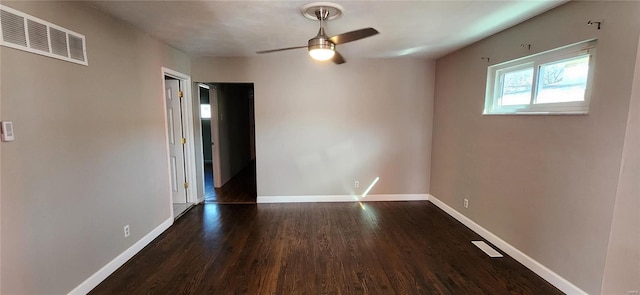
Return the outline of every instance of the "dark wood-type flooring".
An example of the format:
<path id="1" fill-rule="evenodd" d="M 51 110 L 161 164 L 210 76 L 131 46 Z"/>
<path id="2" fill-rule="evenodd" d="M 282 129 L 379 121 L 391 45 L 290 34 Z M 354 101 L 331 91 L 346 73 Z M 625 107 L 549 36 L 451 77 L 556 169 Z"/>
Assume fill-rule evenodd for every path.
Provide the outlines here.
<path id="1" fill-rule="evenodd" d="M 255 160 L 252 161 L 220 188 L 214 188 L 213 181 L 213 170 L 211 164 L 205 165 L 205 203 L 231 204 L 256 203 L 257 196 L 256 183 L 256 171 Z"/>
<path id="2" fill-rule="evenodd" d="M 248 204 L 232 205 L 206 204 L 195 206 L 164 233 L 93 290 L 91 294 L 438 294 L 563 294 L 510 257 L 491 258 L 469 242 L 481 238 L 429 202 L 374 202 L 365 204 L 351 203 Z"/>

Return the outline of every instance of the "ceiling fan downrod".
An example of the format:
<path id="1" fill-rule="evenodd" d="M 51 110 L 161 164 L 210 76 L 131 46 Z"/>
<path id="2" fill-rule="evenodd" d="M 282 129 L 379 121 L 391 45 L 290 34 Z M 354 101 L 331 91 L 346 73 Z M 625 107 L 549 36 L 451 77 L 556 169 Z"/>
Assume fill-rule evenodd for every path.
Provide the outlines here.
<path id="1" fill-rule="evenodd" d="M 329 10 L 321 7 L 315 11 L 316 18 L 320 21 L 320 28 L 318 34 L 313 38 L 308 41 L 308 49 L 309 53 L 314 59 L 319 60 L 327 60 L 332 58 L 335 54 L 335 45 L 329 38 L 325 33 L 324 28 L 324 22 L 329 16 Z"/>
<path id="2" fill-rule="evenodd" d="M 324 22 L 328 19 L 330 11 L 323 7 L 321 7 L 315 11 L 315 14 L 317 18 L 320 22 L 320 28 L 319 32 L 317 36 L 319 37 L 320 36 L 327 37 L 324 31 Z"/>

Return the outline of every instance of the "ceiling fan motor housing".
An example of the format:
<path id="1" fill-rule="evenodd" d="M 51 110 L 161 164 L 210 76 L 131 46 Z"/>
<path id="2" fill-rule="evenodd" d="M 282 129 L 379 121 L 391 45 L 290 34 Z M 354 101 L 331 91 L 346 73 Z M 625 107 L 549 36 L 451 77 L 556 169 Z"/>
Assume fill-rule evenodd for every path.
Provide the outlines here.
<path id="1" fill-rule="evenodd" d="M 308 41 L 308 50 L 310 51 L 316 49 L 324 49 L 335 50 L 335 44 L 331 42 L 328 38 L 321 36 L 316 36 Z"/>

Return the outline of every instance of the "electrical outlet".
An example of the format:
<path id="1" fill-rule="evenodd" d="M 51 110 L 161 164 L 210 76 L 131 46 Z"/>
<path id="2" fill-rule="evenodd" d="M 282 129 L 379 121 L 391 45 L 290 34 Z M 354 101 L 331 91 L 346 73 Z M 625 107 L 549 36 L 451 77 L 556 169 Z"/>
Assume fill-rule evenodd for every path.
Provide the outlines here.
<path id="1" fill-rule="evenodd" d="M 124 236 L 125 238 L 130 236 L 130 229 L 129 225 L 125 225 L 124 228 Z"/>
<path id="2" fill-rule="evenodd" d="M 354 183 L 354 187 L 357 188 L 359 188 L 359 181 L 355 181 Z"/>
<path id="3" fill-rule="evenodd" d="M 463 204 L 464 208 L 468 208 L 469 204 L 468 198 L 467 200 L 465 197 Z"/>

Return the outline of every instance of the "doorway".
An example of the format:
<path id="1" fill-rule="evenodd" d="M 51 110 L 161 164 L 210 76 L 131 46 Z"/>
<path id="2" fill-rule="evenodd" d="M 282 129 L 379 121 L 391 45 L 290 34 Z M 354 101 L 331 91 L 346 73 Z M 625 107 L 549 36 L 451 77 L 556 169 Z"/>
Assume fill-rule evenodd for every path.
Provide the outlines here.
<path id="1" fill-rule="evenodd" d="M 254 88 L 252 83 L 200 83 L 198 88 L 200 96 L 200 101 L 202 140 L 205 203 L 255 203 L 257 198 L 256 185 L 255 152 Z"/>
<path id="2" fill-rule="evenodd" d="M 190 77 L 163 67 L 163 92 L 165 115 L 165 124 L 167 137 L 167 151 L 169 174 L 169 182 L 172 216 L 178 218 L 194 205 L 197 201 L 197 197 L 194 191 L 193 180 L 195 159 L 193 157 L 193 136 L 189 136 L 193 131 L 193 125 L 191 122 L 192 105 L 189 93 Z"/>

